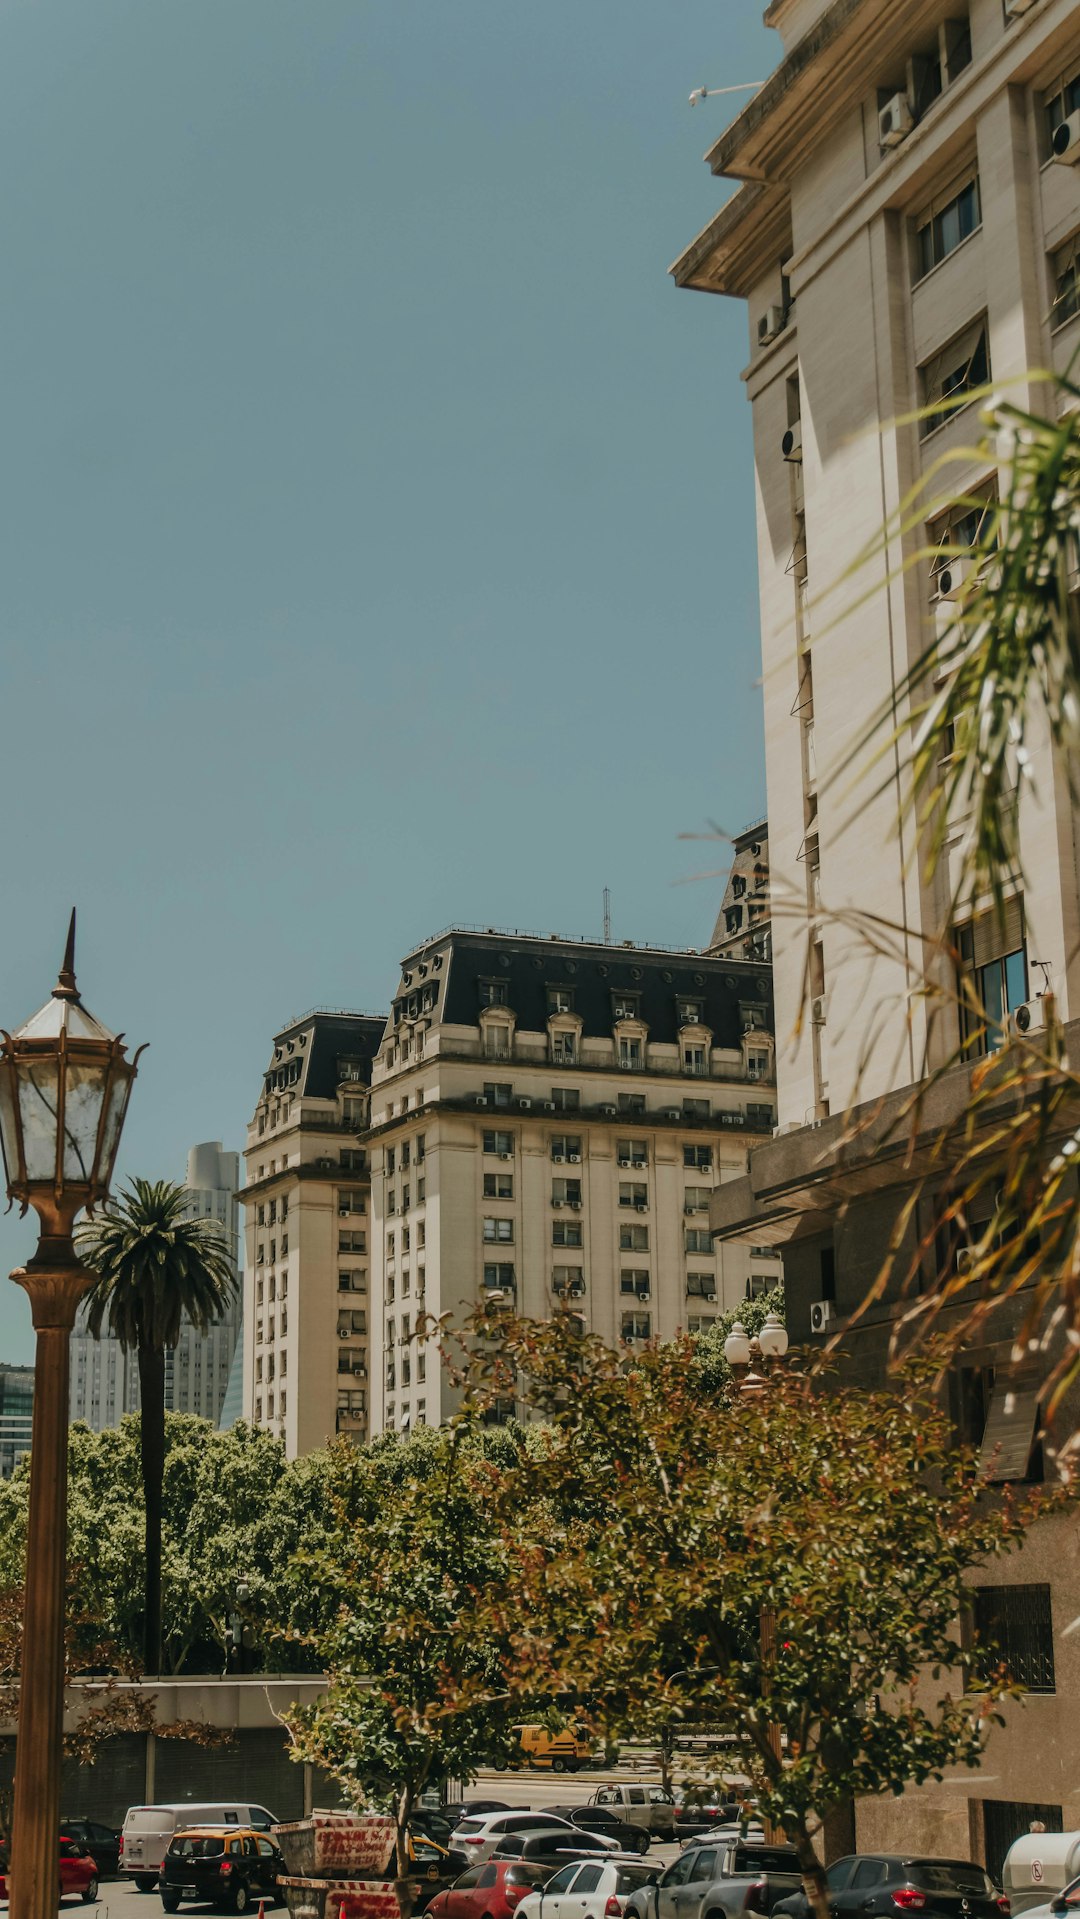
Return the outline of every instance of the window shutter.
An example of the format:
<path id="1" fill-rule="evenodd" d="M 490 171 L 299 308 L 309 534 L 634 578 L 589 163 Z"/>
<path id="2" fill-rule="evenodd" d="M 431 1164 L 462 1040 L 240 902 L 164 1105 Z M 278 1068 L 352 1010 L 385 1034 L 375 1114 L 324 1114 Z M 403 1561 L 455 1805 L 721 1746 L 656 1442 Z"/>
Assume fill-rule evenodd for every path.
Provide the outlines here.
<path id="1" fill-rule="evenodd" d="M 1021 1372 L 995 1382 L 979 1454 L 980 1469 L 991 1483 L 1025 1479 L 1034 1440 L 1041 1380 L 1038 1374 Z"/>
<path id="2" fill-rule="evenodd" d="M 995 911 L 982 915 L 972 923 L 974 965 L 980 967 L 1019 949 L 1024 942 L 1023 896 L 1015 896 L 1005 901 L 1001 916 Z"/>

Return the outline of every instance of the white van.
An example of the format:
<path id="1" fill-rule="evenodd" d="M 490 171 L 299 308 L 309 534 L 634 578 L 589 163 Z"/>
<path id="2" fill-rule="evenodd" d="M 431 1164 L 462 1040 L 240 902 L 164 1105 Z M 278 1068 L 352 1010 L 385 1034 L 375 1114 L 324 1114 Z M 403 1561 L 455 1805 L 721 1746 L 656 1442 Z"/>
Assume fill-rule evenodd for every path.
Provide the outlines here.
<path id="1" fill-rule="evenodd" d="M 1003 1889 L 1009 1897 L 1013 1918 L 1035 1908 L 1047 1907 L 1080 1872 L 1080 1830 L 1064 1833 L 1024 1833 L 1009 1849 L 1003 1865 Z"/>
<path id="2" fill-rule="evenodd" d="M 232 1825 L 267 1832 L 278 1822 L 265 1807 L 239 1802 L 199 1803 L 192 1801 L 129 1808 L 122 1829 L 120 1868 L 123 1874 L 134 1879 L 138 1891 L 157 1890 L 159 1870 L 166 1851 L 176 1831 L 203 1825 Z"/>

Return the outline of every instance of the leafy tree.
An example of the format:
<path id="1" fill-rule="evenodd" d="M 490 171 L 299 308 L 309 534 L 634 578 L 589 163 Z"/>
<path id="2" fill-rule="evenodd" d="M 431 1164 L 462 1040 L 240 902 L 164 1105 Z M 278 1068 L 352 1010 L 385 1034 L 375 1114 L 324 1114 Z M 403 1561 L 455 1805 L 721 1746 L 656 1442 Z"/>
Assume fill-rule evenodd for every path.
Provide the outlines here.
<path id="1" fill-rule="evenodd" d="M 490 1519 L 494 1486 L 519 1449 L 512 1436 L 481 1434 L 473 1438 L 445 1429 L 422 1429 L 406 1442 L 389 1435 L 365 1450 L 342 1449 L 334 1457 L 338 1535 L 319 1551 L 299 1556 L 298 1568 L 333 1608 L 333 1617 L 313 1636 L 319 1657 L 329 1674 L 328 1690 L 317 1703 L 290 1716 L 294 1758 L 315 1763 L 333 1776 L 350 1802 L 389 1809 L 395 1818 L 397 1891 L 402 1919 L 409 1919 L 414 1897 L 408 1846 L 408 1821 L 422 1791 L 449 1776 L 467 1782 L 481 1766 L 513 1751 L 512 1701 L 502 1679 L 507 1634 L 491 1626 L 488 1605 L 505 1573 L 504 1549 Z"/>
<path id="2" fill-rule="evenodd" d="M 137 1352 L 142 1415 L 140 1433 L 145 1532 L 144 1667 L 149 1674 L 161 1670 L 161 1580 L 162 1490 L 165 1448 L 165 1350 L 177 1344 L 184 1316 L 201 1332 L 224 1314 L 237 1287 L 224 1236 L 216 1221 L 188 1216 L 191 1195 L 180 1185 L 135 1179 L 126 1193 L 81 1227 L 76 1241 L 79 1255 L 98 1277 L 88 1296 L 87 1324 L 92 1335 L 99 1336 L 106 1322 L 126 1350 Z"/>
<path id="3" fill-rule="evenodd" d="M 828 1908 L 814 1831 L 829 1810 L 850 1797 L 895 1792 L 958 1764 L 975 1765 L 1009 1677 L 982 1648 L 961 1644 L 956 1629 L 970 1572 L 1011 1549 L 1030 1514 L 1065 1496 L 1059 1492 L 1022 1511 L 1008 1494 L 989 1502 L 969 1457 L 951 1446 L 947 1419 L 926 1380 L 908 1374 L 893 1392 L 819 1390 L 819 1381 L 782 1371 L 756 1398 L 705 1394 L 687 1342 L 648 1349 L 629 1364 L 560 1315 L 548 1323 L 503 1319 L 496 1353 L 478 1363 L 471 1404 L 474 1418 L 513 1382 L 546 1421 L 540 1435 L 493 1484 L 505 1566 L 491 1604 L 491 1631 L 508 1642 L 503 1682 L 530 1695 L 576 1692 L 608 1734 L 645 1733 L 706 1712 L 731 1739 L 731 1758 L 749 1779 L 762 1813 L 795 1843 L 811 1906 L 824 1917 Z"/>

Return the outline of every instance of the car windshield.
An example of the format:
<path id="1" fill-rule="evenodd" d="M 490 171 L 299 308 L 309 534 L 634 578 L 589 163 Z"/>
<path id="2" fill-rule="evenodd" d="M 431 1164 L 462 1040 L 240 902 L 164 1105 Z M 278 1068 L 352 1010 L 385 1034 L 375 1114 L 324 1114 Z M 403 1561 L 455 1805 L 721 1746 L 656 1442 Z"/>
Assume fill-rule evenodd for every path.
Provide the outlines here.
<path id="1" fill-rule="evenodd" d="M 996 1890 L 987 1873 L 979 1866 L 965 1862 L 916 1860 L 908 1862 L 908 1872 L 913 1883 L 922 1890 L 938 1892 L 971 1892 L 981 1895 L 991 1895 Z"/>
<path id="2" fill-rule="evenodd" d="M 654 1883 L 656 1876 L 656 1868 L 628 1865 L 616 1867 L 616 1882 L 615 1889 L 617 1894 L 629 1894 L 646 1884 Z"/>
<path id="3" fill-rule="evenodd" d="M 191 1859 L 219 1859 L 224 1853 L 225 1843 L 222 1837 L 181 1835 L 170 1844 L 169 1855 Z"/>
<path id="4" fill-rule="evenodd" d="M 513 1887 L 524 1886 L 535 1886 L 545 1883 L 548 1876 L 548 1868 L 523 1862 L 512 1865 L 506 1873 L 506 1884 Z"/>

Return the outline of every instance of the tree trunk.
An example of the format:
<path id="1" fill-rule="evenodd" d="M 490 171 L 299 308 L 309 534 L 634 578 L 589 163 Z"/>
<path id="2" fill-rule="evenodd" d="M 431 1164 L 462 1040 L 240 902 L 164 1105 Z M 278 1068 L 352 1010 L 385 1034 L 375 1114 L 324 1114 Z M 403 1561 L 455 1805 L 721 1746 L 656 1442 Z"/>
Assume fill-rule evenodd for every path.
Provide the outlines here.
<path id="1" fill-rule="evenodd" d="M 789 1837 L 796 1850 L 805 1894 L 813 1919 L 830 1919 L 830 1908 L 824 1870 L 805 1825 L 799 1823 L 788 1828 Z"/>
<path id="2" fill-rule="evenodd" d="M 165 1370 L 163 1350 L 141 1342 L 138 1351 L 141 1403 L 141 1461 L 145 1508 L 145 1571 L 144 1674 L 156 1676 L 162 1672 L 161 1573 L 162 1494 L 165 1444 L 164 1390 Z"/>
<path id="3" fill-rule="evenodd" d="M 659 1765 L 662 1789 L 668 1793 L 673 1793 L 672 1768 L 675 1746 L 675 1736 L 671 1727 L 665 1727 L 661 1734 L 657 1755 Z"/>
<path id="4" fill-rule="evenodd" d="M 400 1919 L 411 1919 L 415 1897 L 415 1884 L 409 1852 L 409 1823 L 413 1802 L 413 1789 L 407 1785 L 402 1790 L 395 1805 L 397 1877 L 395 1883 Z"/>

